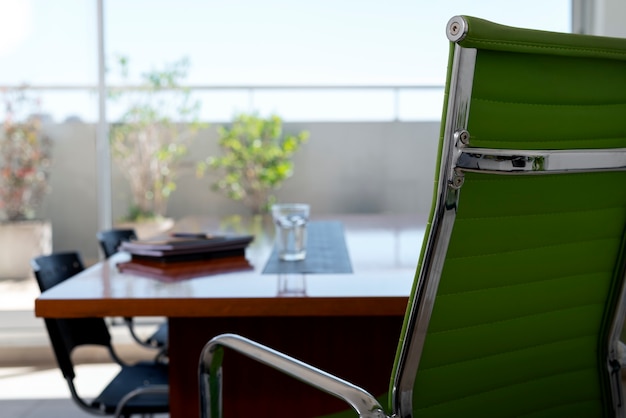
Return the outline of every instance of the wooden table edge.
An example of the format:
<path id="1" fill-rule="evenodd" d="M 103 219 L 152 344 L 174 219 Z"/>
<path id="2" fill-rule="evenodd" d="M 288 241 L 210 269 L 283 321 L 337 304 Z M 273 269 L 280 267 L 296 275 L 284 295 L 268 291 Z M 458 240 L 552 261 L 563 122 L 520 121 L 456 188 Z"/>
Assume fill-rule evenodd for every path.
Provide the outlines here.
<path id="1" fill-rule="evenodd" d="M 381 297 L 339 297 L 333 298 L 279 297 L 269 300 L 265 298 L 217 299 L 205 299 L 201 298 L 191 299 L 164 298 L 160 299 L 86 299 L 69 303 L 65 300 L 39 298 L 35 300 L 35 317 L 76 318 L 88 316 L 95 317 L 123 316 L 208 317 L 269 317 L 276 316 L 287 317 L 308 316 L 312 317 L 331 316 L 390 316 L 405 315 L 408 300 L 408 296 L 383 296 Z"/>

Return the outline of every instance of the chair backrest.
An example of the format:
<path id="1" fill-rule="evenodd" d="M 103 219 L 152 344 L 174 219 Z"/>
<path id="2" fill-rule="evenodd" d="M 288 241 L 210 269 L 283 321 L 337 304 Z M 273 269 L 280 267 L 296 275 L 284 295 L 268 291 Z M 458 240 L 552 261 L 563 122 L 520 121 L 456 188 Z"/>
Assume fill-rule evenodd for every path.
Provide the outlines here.
<path id="1" fill-rule="evenodd" d="M 117 252 L 119 247 L 122 242 L 129 241 L 133 239 L 138 239 L 134 229 L 112 229 L 110 230 L 102 231 L 98 232 L 97 237 L 105 258 L 108 258 Z"/>
<path id="2" fill-rule="evenodd" d="M 45 291 L 49 289 L 80 272 L 84 270 L 84 265 L 78 253 L 74 252 L 58 252 L 54 254 L 36 257 L 32 261 L 32 267 L 39 287 L 41 292 Z"/>
<path id="3" fill-rule="evenodd" d="M 403 329 L 391 383 L 390 407 L 398 416 L 441 417 L 468 416 L 581 417 L 624 416 L 617 348 L 624 312 L 626 196 L 626 39 L 564 34 L 507 27 L 471 17 L 457 15 L 446 26 L 451 47 L 440 140 L 440 159 L 436 175 L 437 189 Z"/>
<path id="4" fill-rule="evenodd" d="M 110 334 L 103 318 L 50 319 L 46 317 L 45 322 L 49 336 L 59 367 L 66 378 L 73 379 L 75 375 L 71 358 L 71 354 L 74 348 L 83 345 L 98 345 L 106 347 L 113 355 Z M 59 252 L 48 255 L 36 257 L 31 262 L 34 274 L 40 289 L 43 292 L 61 283 L 67 279 L 84 270 L 84 265 L 78 253 L 74 252 Z"/>

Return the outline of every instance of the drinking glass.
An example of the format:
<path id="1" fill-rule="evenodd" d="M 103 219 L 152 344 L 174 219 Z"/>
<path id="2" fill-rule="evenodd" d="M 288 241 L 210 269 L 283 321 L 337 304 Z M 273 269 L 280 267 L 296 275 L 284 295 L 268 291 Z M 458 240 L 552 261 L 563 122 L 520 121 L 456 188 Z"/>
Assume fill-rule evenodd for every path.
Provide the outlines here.
<path id="1" fill-rule="evenodd" d="M 272 206 L 272 214 L 275 225 L 276 243 L 279 259 L 286 261 L 292 261 L 303 260 L 306 256 L 306 228 L 310 212 L 310 204 L 290 203 L 288 204 L 276 204 Z"/>

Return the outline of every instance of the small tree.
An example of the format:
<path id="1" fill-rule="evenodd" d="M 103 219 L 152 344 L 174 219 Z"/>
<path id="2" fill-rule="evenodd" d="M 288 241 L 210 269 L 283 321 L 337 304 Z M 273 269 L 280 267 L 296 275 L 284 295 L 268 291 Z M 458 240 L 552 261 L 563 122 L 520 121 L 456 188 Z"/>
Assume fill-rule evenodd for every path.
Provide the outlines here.
<path id="1" fill-rule="evenodd" d="M 272 191 L 280 187 L 284 181 L 293 174 L 293 155 L 308 138 L 310 133 L 304 131 L 294 135 L 283 135 L 281 118 L 275 115 L 264 119 L 254 114 L 238 114 L 229 127 L 218 127 L 219 145 L 222 151 L 222 156 L 212 156 L 198 164 L 197 172 L 200 177 L 210 168 L 219 172 L 223 175 L 211 185 L 213 189 L 236 201 L 241 201 L 255 214 L 265 213 L 275 200 Z"/>
<path id="2" fill-rule="evenodd" d="M 39 100 L 28 96 L 24 89 L 3 91 L 5 112 L 2 130 L 0 134 L 0 205 L 5 219 L 11 222 L 32 219 L 36 216 L 36 211 L 46 193 L 49 191 L 49 179 L 51 159 L 51 143 L 48 137 L 42 133 L 39 109 Z"/>
<path id="3" fill-rule="evenodd" d="M 110 134 L 112 156 L 130 186 L 133 202 L 127 218 L 132 221 L 144 218 L 161 217 L 165 215 L 169 197 L 176 188 L 180 160 L 187 154 L 188 147 L 200 128 L 206 125 L 199 122 L 200 102 L 191 100 L 189 90 L 181 87 L 181 81 L 186 78 L 189 65 L 188 60 L 184 59 L 166 66 L 163 70 L 155 70 L 142 75 L 143 85 L 141 89 L 112 92 L 110 96 L 112 100 L 128 107 L 118 122 L 111 127 Z M 128 59 L 121 57 L 118 62 L 123 77 L 128 77 Z"/>

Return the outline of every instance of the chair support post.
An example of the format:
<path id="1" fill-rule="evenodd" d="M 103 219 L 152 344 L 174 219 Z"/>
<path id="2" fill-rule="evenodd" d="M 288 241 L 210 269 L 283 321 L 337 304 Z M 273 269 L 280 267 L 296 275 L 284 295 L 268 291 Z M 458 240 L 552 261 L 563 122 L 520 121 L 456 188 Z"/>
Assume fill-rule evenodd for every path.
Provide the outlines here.
<path id="1" fill-rule="evenodd" d="M 437 197 L 432 224 L 428 230 L 427 245 L 423 250 L 422 269 L 418 270 L 417 285 L 408 315 L 406 335 L 411 336 L 402 343 L 401 354 L 399 358 L 398 373 L 394 378 L 392 390 L 392 409 L 398 412 L 398 417 L 403 418 L 412 414 L 412 407 L 414 380 L 418 369 L 423 346 L 448 246 L 456 216 L 458 199 L 464 176 L 456 169 L 456 163 L 465 144 L 464 133 L 466 133 L 476 56 L 476 49 L 462 48 L 458 45 L 454 45 L 452 69 L 449 96 L 452 100 L 446 104 L 448 116 L 442 133 L 443 137 L 441 164 L 439 168 Z"/>

